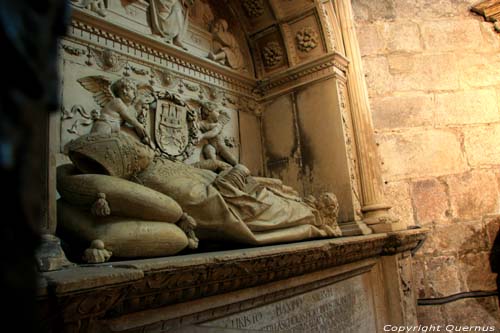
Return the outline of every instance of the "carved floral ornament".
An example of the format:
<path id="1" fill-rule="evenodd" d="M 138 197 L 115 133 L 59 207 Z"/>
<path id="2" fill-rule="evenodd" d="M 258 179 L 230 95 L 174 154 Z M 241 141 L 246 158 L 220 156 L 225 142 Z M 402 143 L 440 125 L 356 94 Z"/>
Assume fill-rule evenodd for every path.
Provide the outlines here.
<path id="1" fill-rule="evenodd" d="M 272 67 L 280 63 L 283 59 L 283 51 L 279 43 L 275 41 L 272 41 L 267 43 L 264 47 L 262 51 L 262 57 L 264 61 L 264 65 L 267 67 Z"/>
<path id="2" fill-rule="evenodd" d="M 317 47 L 319 38 L 318 34 L 312 27 L 308 26 L 303 28 L 296 33 L 296 42 L 298 50 L 302 51 L 303 52 L 309 52 L 315 48 Z"/>
<path id="3" fill-rule="evenodd" d="M 247 16 L 251 18 L 255 18 L 261 16 L 264 12 L 264 7 L 263 0 L 243 0 L 242 3 L 244 9 Z"/>

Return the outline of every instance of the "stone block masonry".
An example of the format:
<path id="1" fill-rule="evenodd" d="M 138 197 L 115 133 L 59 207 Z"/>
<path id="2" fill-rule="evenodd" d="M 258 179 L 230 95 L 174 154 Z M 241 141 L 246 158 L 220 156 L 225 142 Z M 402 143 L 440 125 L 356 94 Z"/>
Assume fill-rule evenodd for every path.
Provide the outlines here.
<path id="1" fill-rule="evenodd" d="M 476 0 L 384 0 L 378 1 L 352 0 L 379 151 L 386 193 L 396 212 L 410 225 L 426 226 L 432 230 L 425 245 L 414 258 L 414 274 L 419 298 L 440 298 L 471 291 L 492 291 L 498 288 L 495 282 L 496 274 L 491 271 L 490 255 L 494 240 L 499 231 L 500 201 L 500 37 L 484 19 L 469 10 Z M 497 300 L 493 296 L 474 299 L 464 299 L 441 305 L 419 307 L 418 317 L 421 324 L 495 325 L 500 330 L 500 314 Z"/>

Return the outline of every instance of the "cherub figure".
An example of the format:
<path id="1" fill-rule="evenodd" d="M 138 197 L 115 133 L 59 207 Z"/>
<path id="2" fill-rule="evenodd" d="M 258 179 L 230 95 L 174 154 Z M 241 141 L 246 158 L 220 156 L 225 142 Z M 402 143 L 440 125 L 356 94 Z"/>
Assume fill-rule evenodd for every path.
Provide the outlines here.
<path id="1" fill-rule="evenodd" d="M 219 112 L 214 104 L 208 103 L 201 106 L 201 119 L 199 123 L 199 127 L 201 134 L 199 138 L 201 140 L 206 139 L 207 143 L 203 146 L 202 151 L 206 160 L 217 160 L 217 154 L 226 162 L 234 166 L 239 163 L 238 161 L 225 145 L 221 134 L 224 127 L 230 120 L 229 116 L 225 113 Z"/>
<path id="2" fill-rule="evenodd" d="M 122 124 L 126 122 L 133 126 L 136 132 L 143 142 L 147 144 L 151 142 L 150 138 L 142 124 L 138 121 L 135 115 L 136 111 L 131 107 L 142 106 L 141 103 L 135 103 L 137 100 L 138 89 L 136 83 L 127 78 L 122 78 L 113 83 L 108 79 L 102 76 L 91 76 L 77 80 L 84 88 L 93 93 L 94 100 L 101 106 L 100 116 L 95 120 L 90 133 L 102 133 L 107 134 L 119 132 Z"/>

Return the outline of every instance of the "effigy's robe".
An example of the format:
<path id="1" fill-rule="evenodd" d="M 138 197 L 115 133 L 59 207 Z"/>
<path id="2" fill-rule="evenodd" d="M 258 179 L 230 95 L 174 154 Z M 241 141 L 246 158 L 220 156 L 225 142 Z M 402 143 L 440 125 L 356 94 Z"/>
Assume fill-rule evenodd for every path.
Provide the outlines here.
<path id="1" fill-rule="evenodd" d="M 171 255 L 183 250 L 188 244 L 193 248 L 198 244 L 192 228 L 196 225 L 195 233 L 202 240 L 230 241 L 255 245 L 273 244 L 322 237 L 332 237 L 342 235 L 335 218 L 327 218 L 317 210 L 289 191 L 278 181 L 264 181 L 251 177 L 247 168 L 239 164 L 219 173 L 156 156 L 150 148 L 125 131 L 116 133 L 84 135 L 68 144 L 68 154 L 73 164 L 58 167 L 58 190 L 62 198 L 59 204 L 59 225 L 64 232 L 89 242 L 97 240 L 117 257 L 139 257 Z M 92 253 L 104 250 L 92 248 Z"/>

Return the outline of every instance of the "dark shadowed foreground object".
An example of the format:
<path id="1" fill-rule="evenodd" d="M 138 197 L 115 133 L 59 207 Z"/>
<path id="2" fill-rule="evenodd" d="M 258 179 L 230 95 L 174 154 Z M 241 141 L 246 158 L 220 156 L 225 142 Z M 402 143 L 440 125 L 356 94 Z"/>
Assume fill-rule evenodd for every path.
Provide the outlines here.
<path id="1" fill-rule="evenodd" d="M 0 6 L 0 30 L 3 58 L 5 62 L 12 70 L 11 74 L 4 73 L 1 78 L 0 119 L 0 182 L 5 190 L 5 194 L 2 200 L 2 210 L 4 217 L 0 226 L 0 240 L 3 266 L 0 281 L 4 303 L 2 314 L 2 325 L 24 331 L 34 331 L 35 313 L 36 268 L 34 254 L 39 241 L 39 227 L 45 214 L 42 209 L 43 198 L 42 181 L 46 166 L 41 163 L 41 157 L 46 155 L 46 134 L 49 112 L 58 108 L 57 38 L 64 34 L 69 16 L 69 7 L 64 0 L 50 0 L 48 1 L 1 1 Z"/>

